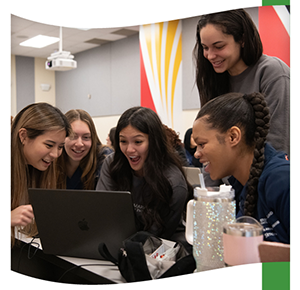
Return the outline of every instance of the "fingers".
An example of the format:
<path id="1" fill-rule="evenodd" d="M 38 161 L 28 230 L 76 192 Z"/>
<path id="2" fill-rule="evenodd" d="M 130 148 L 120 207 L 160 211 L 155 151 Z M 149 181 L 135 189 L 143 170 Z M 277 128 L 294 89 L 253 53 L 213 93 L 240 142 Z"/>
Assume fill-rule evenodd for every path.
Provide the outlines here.
<path id="1" fill-rule="evenodd" d="M 28 224 L 33 222 L 34 217 L 33 210 L 31 205 L 22 205 L 11 211 L 11 226 L 25 226 Z"/>

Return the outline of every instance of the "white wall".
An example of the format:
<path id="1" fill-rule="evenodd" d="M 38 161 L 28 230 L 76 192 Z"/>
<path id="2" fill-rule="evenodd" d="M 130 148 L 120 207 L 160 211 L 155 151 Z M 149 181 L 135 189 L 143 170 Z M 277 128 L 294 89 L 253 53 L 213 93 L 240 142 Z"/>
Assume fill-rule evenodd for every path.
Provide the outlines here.
<path id="1" fill-rule="evenodd" d="M 120 116 L 118 115 L 113 116 L 97 117 L 93 118 L 94 124 L 95 124 L 98 135 L 99 138 L 102 143 L 102 144 L 106 144 L 106 138 L 111 128 L 116 126 Z"/>
<path id="2" fill-rule="evenodd" d="M 13 55 L 11 55 L 11 116 L 15 116 L 17 111 L 17 104 L 16 87 L 16 65 L 15 56 Z"/>
<path id="3" fill-rule="evenodd" d="M 55 106 L 55 72 L 50 70 L 45 70 L 45 65 L 46 59 L 42 58 L 35 58 L 34 61 L 35 77 L 34 75 L 35 87 L 35 102 L 46 102 L 50 104 Z M 50 84 L 50 87 L 51 86 L 49 91 L 43 91 L 41 87 L 41 84 Z"/>

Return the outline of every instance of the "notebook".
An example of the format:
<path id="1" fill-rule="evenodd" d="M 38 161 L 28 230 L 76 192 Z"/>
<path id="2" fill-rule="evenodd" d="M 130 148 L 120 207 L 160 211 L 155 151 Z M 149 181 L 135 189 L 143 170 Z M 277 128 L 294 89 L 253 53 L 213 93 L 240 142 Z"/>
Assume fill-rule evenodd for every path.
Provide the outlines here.
<path id="1" fill-rule="evenodd" d="M 123 241 L 128 238 L 136 232 L 133 204 L 130 192 L 122 191 L 71 190 L 33 189 L 29 189 L 29 200 L 32 205 L 38 230 L 42 248 L 44 253 L 49 254 L 102 260 L 104 259 L 98 251 L 98 246 L 100 242 L 104 242 L 113 257 L 117 258 L 119 249 L 123 246 Z"/>
<path id="2" fill-rule="evenodd" d="M 199 186 L 200 184 L 199 174 L 201 173 L 200 168 L 198 167 L 183 167 L 184 170 L 187 178 L 187 181 L 193 186 Z"/>

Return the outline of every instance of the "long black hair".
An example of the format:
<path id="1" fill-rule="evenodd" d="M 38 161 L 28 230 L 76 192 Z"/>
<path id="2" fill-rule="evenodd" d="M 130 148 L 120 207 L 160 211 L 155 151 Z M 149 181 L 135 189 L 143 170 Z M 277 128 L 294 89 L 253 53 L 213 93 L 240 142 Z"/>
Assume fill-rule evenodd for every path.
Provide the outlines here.
<path id="1" fill-rule="evenodd" d="M 210 100 L 222 94 L 228 93 L 230 90 L 229 77 L 229 73 L 226 71 L 222 73 L 216 73 L 211 64 L 203 55 L 203 48 L 201 43 L 200 32 L 207 24 L 212 24 L 220 28 L 224 34 L 232 35 L 235 41 L 236 42 L 241 44 L 241 57 L 245 64 L 248 66 L 255 64 L 261 56 L 263 51 L 263 48 L 259 33 L 249 14 L 243 9 L 239 9 L 235 10 L 227 11 L 217 13 L 209 14 L 201 16 L 198 22 L 196 32 L 196 43 L 193 51 L 196 68 L 196 82 L 199 93 L 201 105 L 202 106 Z"/>
<path id="2" fill-rule="evenodd" d="M 130 190 L 132 186 L 132 171 L 129 163 L 127 159 L 120 149 L 119 140 L 120 142 L 119 133 L 125 128 L 130 125 L 143 133 L 148 135 L 149 143 L 148 155 L 145 161 L 143 169 L 146 184 L 151 188 L 152 196 L 149 203 L 145 207 L 143 213 L 143 217 L 145 225 L 145 230 L 149 229 L 154 222 L 163 228 L 163 216 L 168 213 L 161 210 L 169 207 L 172 194 L 172 188 L 170 183 L 164 174 L 165 169 L 173 165 L 177 167 L 185 177 L 182 167 L 180 159 L 171 146 L 169 145 L 165 129 L 159 117 L 155 112 L 148 108 L 137 106 L 126 110 L 121 116 L 116 127 L 115 138 L 115 155 L 110 167 L 111 176 L 117 185 L 117 190 Z M 187 183 L 191 194 L 188 199 L 192 197 L 192 187 Z"/>
<path id="3" fill-rule="evenodd" d="M 264 96 L 260 93 L 245 94 L 237 93 L 229 93 L 218 97 L 208 102 L 199 112 L 196 119 L 206 116 L 206 122 L 212 127 L 220 131 L 220 133 L 224 133 L 233 126 L 237 126 L 242 129 L 245 145 L 255 151 L 254 152 L 254 158 L 250 170 L 250 175 L 249 175 L 246 199 L 244 206 L 244 214 L 247 215 L 253 216 L 256 210 L 257 198 L 257 189 L 258 181 L 264 166 L 264 150 L 266 139 L 268 133 L 270 120 L 269 108 L 267 106 Z"/>

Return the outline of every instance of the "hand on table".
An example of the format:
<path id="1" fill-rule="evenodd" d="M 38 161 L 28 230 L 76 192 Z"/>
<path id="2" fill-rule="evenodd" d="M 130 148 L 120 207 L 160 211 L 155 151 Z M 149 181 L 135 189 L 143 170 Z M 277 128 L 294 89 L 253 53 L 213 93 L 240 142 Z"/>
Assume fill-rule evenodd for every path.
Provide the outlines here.
<path id="1" fill-rule="evenodd" d="M 11 225 L 12 227 L 17 226 L 25 226 L 28 224 L 32 223 L 32 222 L 34 218 L 33 210 L 31 205 L 22 205 L 18 207 L 11 211 Z"/>

